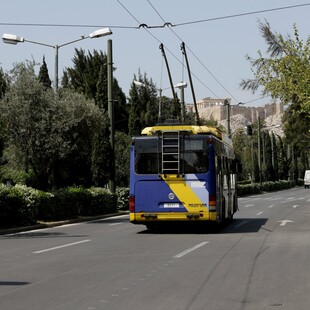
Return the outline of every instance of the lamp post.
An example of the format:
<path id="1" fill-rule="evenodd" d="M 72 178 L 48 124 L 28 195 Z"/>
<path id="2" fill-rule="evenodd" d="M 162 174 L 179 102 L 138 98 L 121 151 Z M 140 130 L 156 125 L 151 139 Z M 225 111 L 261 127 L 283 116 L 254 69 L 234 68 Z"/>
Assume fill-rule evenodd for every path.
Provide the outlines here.
<path id="1" fill-rule="evenodd" d="M 114 141 L 115 128 L 114 125 L 114 115 L 113 92 L 113 73 L 112 50 L 112 40 L 108 40 L 107 64 L 108 70 L 108 102 L 110 125 L 110 142 L 112 154 L 112 164 L 111 171 L 110 188 L 111 192 L 115 193 L 115 165 L 114 148 L 115 150 Z M 56 92 L 58 89 L 58 52 L 61 47 L 89 38 L 91 39 L 98 38 L 112 34 L 111 28 L 103 28 L 95 31 L 86 36 L 82 36 L 78 39 L 59 45 L 52 45 L 26 39 L 13 34 L 4 34 L 2 38 L 4 43 L 13 44 L 15 45 L 19 43 L 27 42 L 35 44 L 53 48 L 55 51 L 55 75 L 54 80 Z"/>
<path id="2" fill-rule="evenodd" d="M 55 74 L 54 79 L 55 89 L 58 90 L 58 61 L 59 55 L 58 57 L 59 48 L 63 47 L 70 44 L 89 38 L 91 39 L 106 36 L 112 34 L 112 31 L 108 28 L 103 28 L 95 31 L 86 36 L 81 36 L 80 38 L 58 45 L 53 45 L 35 41 L 26 39 L 22 37 L 18 36 L 14 34 L 3 34 L 2 39 L 4 43 L 17 45 L 15 44 L 26 42 L 52 48 L 55 50 Z"/>
<path id="3" fill-rule="evenodd" d="M 185 107 L 184 92 L 184 88 L 188 87 L 187 86 L 187 83 L 182 81 L 173 87 L 180 89 L 181 108 L 181 119 L 183 123 L 185 120 Z"/>
<path id="4" fill-rule="evenodd" d="M 108 99 L 108 114 L 110 122 L 110 143 L 112 155 L 111 158 L 111 172 L 109 184 L 110 191 L 114 194 L 116 190 L 115 179 L 115 130 L 114 111 L 114 107 L 113 84 L 113 67 L 112 44 L 112 40 L 110 39 L 108 40 L 107 51 L 107 65 Z"/>

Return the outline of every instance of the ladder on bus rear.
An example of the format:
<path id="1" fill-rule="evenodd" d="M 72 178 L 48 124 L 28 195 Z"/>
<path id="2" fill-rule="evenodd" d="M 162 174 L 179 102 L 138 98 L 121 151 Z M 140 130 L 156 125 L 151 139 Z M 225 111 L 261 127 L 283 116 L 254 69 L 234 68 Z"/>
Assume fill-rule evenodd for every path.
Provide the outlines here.
<path id="1" fill-rule="evenodd" d="M 162 134 L 162 174 L 179 174 L 180 172 L 180 132 L 178 131 L 163 131 Z"/>

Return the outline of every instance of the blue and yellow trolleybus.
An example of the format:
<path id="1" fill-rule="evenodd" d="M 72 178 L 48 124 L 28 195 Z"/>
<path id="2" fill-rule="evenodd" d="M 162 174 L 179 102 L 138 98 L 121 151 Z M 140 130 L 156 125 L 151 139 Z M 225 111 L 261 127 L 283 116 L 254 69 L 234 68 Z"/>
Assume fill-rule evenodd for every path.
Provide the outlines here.
<path id="1" fill-rule="evenodd" d="M 234 213 L 238 210 L 236 187 L 236 173 L 237 166 L 231 141 L 219 128 L 205 126 L 170 124 L 163 124 L 143 129 L 142 135 L 132 139 L 130 155 L 130 221 L 135 224 L 143 224 L 151 228 L 162 222 L 209 222 L 222 223 L 233 218 Z"/>

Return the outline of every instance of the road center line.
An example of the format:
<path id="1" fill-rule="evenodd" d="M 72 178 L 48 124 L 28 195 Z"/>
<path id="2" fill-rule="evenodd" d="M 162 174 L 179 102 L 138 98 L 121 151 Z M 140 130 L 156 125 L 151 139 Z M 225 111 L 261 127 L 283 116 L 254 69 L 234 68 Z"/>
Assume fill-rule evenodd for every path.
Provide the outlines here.
<path id="1" fill-rule="evenodd" d="M 81 241 L 72 243 L 59 246 L 51 248 L 46 249 L 33 252 L 33 254 L 38 254 L 50 251 L 59 249 L 75 245 L 91 241 L 92 240 L 83 240 Z"/>
<path id="2" fill-rule="evenodd" d="M 174 258 L 180 258 L 199 248 L 209 243 L 207 242 L 203 242 L 198 244 L 197 245 L 186 250 L 174 256 Z"/>

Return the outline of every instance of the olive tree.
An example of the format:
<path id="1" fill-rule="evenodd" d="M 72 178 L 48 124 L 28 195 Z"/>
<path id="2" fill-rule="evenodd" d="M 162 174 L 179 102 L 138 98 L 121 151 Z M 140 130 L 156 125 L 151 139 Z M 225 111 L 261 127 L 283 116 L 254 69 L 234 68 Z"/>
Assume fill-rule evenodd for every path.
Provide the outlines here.
<path id="1" fill-rule="evenodd" d="M 14 150 L 13 160 L 23 169 L 34 176 L 33 185 L 38 188 L 45 189 L 54 186 L 69 185 L 70 183 L 83 184 L 91 182 L 91 157 L 94 137 L 108 123 L 107 118 L 91 100 L 87 100 L 83 95 L 67 90 L 56 93 L 51 89 L 47 89 L 35 75 L 35 62 L 16 63 L 10 74 L 12 82 L 10 89 L 1 101 L 0 107 L 2 116 L 7 128 L 7 146 Z"/>

